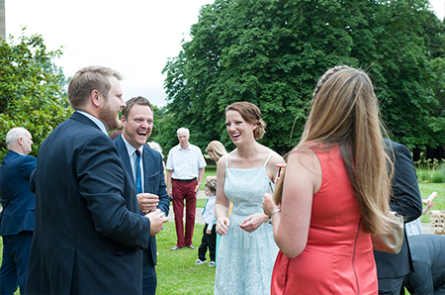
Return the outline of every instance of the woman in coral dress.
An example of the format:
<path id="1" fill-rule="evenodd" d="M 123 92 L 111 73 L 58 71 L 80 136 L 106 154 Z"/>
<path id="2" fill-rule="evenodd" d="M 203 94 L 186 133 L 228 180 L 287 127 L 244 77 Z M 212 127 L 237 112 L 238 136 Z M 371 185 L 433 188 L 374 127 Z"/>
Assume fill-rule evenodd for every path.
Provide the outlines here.
<path id="1" fill-rule="evenodd" d="M 262 204 L 266 214 L 272 216 L 274 237 L 280 250 L 274 267 L 271 286 L 272 294 L 378 294 L 378 282 L 371 238 L 371 234 L 385 232 L 386 228 L 390 182 L 388 170 L 392 165 L 383 148 L 379 118 L 378 105 L 371 82 L 365 72 L 344 66 L 339 66 L 328 71 L 320 78 L 313 96 L 313 105 L 301 141 L 290 153 L 285 173 L 278 184 L 274 201 L 269 193 Z"/>

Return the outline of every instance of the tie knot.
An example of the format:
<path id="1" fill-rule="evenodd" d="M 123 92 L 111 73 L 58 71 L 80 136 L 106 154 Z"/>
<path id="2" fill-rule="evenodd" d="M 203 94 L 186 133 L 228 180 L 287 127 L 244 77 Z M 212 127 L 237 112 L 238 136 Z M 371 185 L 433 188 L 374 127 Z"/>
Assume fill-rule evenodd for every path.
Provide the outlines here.
<path id="1" fill-rule="evenodd" d="M 135 151 L 137 157 L 140 157 L 141 156 L 141 152 L 137 149 Z"/>

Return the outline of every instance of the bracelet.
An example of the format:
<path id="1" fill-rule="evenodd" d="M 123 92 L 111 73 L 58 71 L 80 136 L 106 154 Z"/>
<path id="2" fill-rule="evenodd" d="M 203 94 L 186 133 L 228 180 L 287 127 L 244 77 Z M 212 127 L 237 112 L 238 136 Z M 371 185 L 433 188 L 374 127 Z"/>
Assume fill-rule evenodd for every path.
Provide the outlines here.
<path id="1" fill-rule="evenodd" d="M 273 217 L 276 213 L 281 212 L 281 209 L 278 208 L 273 211 L 269 220 L 269 224 L 273 225 Z"/>

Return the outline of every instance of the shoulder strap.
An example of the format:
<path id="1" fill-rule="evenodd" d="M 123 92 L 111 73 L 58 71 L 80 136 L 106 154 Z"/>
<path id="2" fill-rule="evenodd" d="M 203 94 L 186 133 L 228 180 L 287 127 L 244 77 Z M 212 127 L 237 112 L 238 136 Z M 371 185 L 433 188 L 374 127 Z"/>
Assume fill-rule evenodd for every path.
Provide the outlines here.
<path id="1" fill-rule="evenodd" d="M 266 160 L 265 165 L 264 163 L 263 168 L 265 168 L 271 157 L 273 153 L 271 153 Z"/>

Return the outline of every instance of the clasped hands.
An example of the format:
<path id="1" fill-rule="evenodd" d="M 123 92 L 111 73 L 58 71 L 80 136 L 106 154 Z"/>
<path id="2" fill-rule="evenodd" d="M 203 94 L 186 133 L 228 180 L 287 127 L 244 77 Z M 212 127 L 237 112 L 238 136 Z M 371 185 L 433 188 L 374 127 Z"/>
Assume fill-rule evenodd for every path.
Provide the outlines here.
<path id="1" fill-rule="evenodd" d="M 148 193 L 141 193 L 137 195 L 140 212 L 141 210 L 150 221 L 150 236 L 154 236 L 158 233 L 163 229 L 163 224 L 168 222 L 168 218 L 163 215 L 161 216 L 162 211 L 160 209 L 156 209 L 159 203 L 159 197 L 156 195 Z"/>

